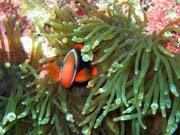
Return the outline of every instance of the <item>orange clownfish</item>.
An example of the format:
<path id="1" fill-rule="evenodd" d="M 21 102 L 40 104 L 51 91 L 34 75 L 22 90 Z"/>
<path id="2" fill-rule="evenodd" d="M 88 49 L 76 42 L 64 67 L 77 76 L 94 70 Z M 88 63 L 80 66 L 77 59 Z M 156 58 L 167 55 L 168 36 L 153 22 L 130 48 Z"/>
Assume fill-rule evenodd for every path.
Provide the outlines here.
<path id="1" fill-rule="evenodd" d="M 83 45 L 81 44 L 76 44 L 74 48 L 69 51 L 65 57 L 59 70 L 55 64 L 51 62 L 45 65 L 45 69 L 47 70 L 50 77 L 53 82 L 57 82 L 60 81 L 61 85 L 66 88 L 68 88 L 72 86 L 74 82 L 81 83 L 85 82 L 91 79 L 92 77 L 93 76 L 97 74 L 97 68 L 95 67 L 90 67 L 92 66 L 88 63 L 83 62 L 80 56 L 80 50 L 82 49 Z"/>
<path id="2" fill-rule="evenodd" d="M 47 78 L 51 81 L 49 82 L 56 83 L 60 80 L 60 72 L 59 68 L 54 64 L 56 63 L 50 62 L 48 63 L 44 65 L 43 65 L 41 70 L 42 70 L 40 73 L 40 77 L 42 78 L 49 77 Z"/>
<path id="3" fill-rule="evenodd" d="M 72 85 L 75 79 L 77 71 L 77 69 L 79 66 L 79 59 L 77 53 L 75 49 L 71 49 L 73 50 L 70 50 L 68 54 L 66 55 L 62 64 L 61 69 L 60 81 L 63 87 L 68 88 Z"/>
<path id="4" fill-rule="evenodd" d="M 94 71 L 90 67 L 88 63 L 83 62 L 80 56 L 80 51 L 83 47 L 83 45 L 81 44 L 76 44 L 74 48 L 71 50 L 69 52 L 65 57 L 61 67 L 61 70 L 60 81 L 63 87 L 67 88 L 71 87 L 74 82 L 82 83 L 87 81 L 91 79 L 92 76 L 91 71 Z"/>

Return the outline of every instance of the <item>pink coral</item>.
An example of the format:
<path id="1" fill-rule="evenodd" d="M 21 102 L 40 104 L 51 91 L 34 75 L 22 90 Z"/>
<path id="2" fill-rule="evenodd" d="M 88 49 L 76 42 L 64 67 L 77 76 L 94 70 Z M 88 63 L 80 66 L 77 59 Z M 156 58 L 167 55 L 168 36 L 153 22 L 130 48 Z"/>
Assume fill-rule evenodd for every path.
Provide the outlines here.
<path id="1" fill-rule="evenodd" d="M 179 16 L 180 18 L 180 4 L 177 3 L 176 0 L 152 0 L 151 3 L 152 7 L 151 5 L 150 7 L 147 11 L 148 16 L 148 20 L 147 24 L 148 26 L 148 30 L 147 28 L 148 33 L 151 33 L 156 30 L 158 32 L 162 30 L 170 21 L 178 18 Z M 180 22 L 178 25 L 180 26 Z"/>
<path id="2" fill-rule="evenodd" d="M 177 2 L 177 0 L 151 0 L 151 5 L 147 10 L 147 16 L 148 20 L 147 25 L 147 34 L 150 34 L 155 31 L 158 33 L 171 21 L 176 19 L 180 17 L 180 3 Z M 180 47 L 178 47 L 174 45 L 170 42 L 166 42 L 165 45 L 166 49 L 172 52 L 180 52 Z M 176 33 L 172 33 L 170 36 L 174 38 L 179 43 L 180 35 Z M 175 26 L 180 26 L 180 22 L 174 25 Z"/>

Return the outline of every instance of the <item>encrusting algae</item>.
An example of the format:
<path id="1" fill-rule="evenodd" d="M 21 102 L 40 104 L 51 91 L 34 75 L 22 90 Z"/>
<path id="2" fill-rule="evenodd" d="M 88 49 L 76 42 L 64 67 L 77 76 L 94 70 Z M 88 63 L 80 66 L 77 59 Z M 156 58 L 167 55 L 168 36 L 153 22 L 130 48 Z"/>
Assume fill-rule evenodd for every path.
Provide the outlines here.
<path id="1" fill-rule="evenodd" d="M 125 4 L 107 3 L 106 8 L 102 10 L 92 4 L 84 2 L 83 0 L 77 0 L 76 9 L 73 9 L 67 5 L 60 8 L 55 4 L 54 9 L 55 15 L 43 24 L 48 27 L 48 29 L 39 24 L 40 35 L 47 38 L 56 56 L 47 58 L 43 57 L 42 42 L 35 43 L 36 35 L 33 38 L 31 56 L 23 62 L 14 64 L 9 61 L 12 65 L 3 64 L 4 60 L 1 56 L 1 63 L 0 72 L 3 76 L 0 80 L 0 108 L 0 116 L 1 120 L 0 129 L 0 134 L 13 134 L 20 135 L 24 134 L 31 135 L 42 134 L 57 135 L 70 135 L 74 134 L 95 135 L 99 134 L 106 135 L 112 134 L 117 135 L 133 134 L 138 135 L 150 133 L 148 124 L 148 117 L 160 117 L 161 125 L 160 134 L 167 135 L 173 134 L 178 129 L 180 118 L 180 101 L 179 97 L 180 89 L 180 65 L 179 54 L 167 51 L 163 45 L 167 42 L 178 44 L 174 39 L 163 35 L 168 31 L 176 33 L 180 33 L 180 28 L 174 26 L 180 19 L 180 17 L 172 21 L 158 33 L 155 32 L 146 36 L 144 29 L 146 26 L 146 15 L 142 8 L 143 20 L 135 13 L 135 10 L 131 3 L 125 3 L 127 10 L 123 11 L 121 7 Z M 61 68 L 64 58 L 73 47 L 79 43 L 83 45 L 79 55 L 80 59 L 88 65 L 88 68 L 97 67 L 97 74 L 85 83 L 74 83 L 68 88 L 64 88 L 60 81 Z M 45 72 L 45 76 L 41 76 L 42 72 Z M 9 82 L 10 86 L 3 82 Z M 18 39 L 20 37 L 14 36 Z"/>

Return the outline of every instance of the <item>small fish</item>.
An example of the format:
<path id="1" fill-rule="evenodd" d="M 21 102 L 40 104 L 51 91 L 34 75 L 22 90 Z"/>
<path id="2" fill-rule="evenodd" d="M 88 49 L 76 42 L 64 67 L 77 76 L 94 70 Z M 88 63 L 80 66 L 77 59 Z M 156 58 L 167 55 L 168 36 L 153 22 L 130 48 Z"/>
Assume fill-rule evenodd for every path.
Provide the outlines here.
<path id="1" fill-rule="evenodd" d="M 77 70 L 79 66 L 79 56 L 76 50 L 75 49 L 71 49 L 73 50 L 70 50 L 68 54 L 65 57 L 63 61 L 63 63 L 61 69 L 60 81 L 63 87 L 68 88 L 72 85 L 76 76 Z"/>
<path id="2" fill-rule="evenodd" d="M 89 63 L 87 63 L 83 62 L 80 56 L 80 51 L 83 47 L 83 45 L 81 44 L 76 44 L 74 48 L 69 51 L 65 57 L 60 68 L 60 69 L 54 64 L 56 63 L 50 62 L 48 63 L 43 66 L 42 69 L 43 70 L 45 75 L 44 76 L 48 74 L 49 77 L 53 83 L 58 83 L 56 82 L 60 81 L 61 85 L 66 88 L 70 88 L 73 84 L 75 82 L 79 83 L 83 83 L 91 79 L 93 75 L 94 76 L 97 75 L 98 72 L 96 67 L 91 67 Z"/>
<path id="3" fill-rule="evenodd" d="M 65 57 L 61 67 L 61 74 L 60 81 L 63 87 L 67 88 L 71 87 L 74 82 L 81 83 L 85 82 L 91 79 L 93 75 L 96 75 L 97 71 L 94 67 L 90 67 L 88 63 L 84 63 L 81 58 L 80 56 L 80 52 L 79 52 L 83 47 L 83 45 L 81 44 L 76 44 L 74 48 L 71 50 L 69 52 Z"/>

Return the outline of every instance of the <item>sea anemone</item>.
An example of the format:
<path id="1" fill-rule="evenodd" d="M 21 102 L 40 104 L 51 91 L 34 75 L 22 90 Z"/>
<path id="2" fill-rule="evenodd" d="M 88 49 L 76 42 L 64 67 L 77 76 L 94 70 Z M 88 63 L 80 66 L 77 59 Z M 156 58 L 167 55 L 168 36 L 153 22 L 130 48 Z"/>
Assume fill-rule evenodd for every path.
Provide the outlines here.
<path id="1" fill-rule="evenodd" d="M 163 46 L 166 41 L 177 43 L 173 38 L 165 37 L 164 32 L 169 31 L 179 33 L 179 27 L 174 27 L 174 24 L 178 22 L 179 18 L 171 22 L 158 33 L 155 32 L 150 35 L 146 35 L 144 31 L 146 24 L 147 18 L 143 10 L 141 11 L 144 15 L 144 21 L 141 20 L 130 3 L 127 4 L 128 10 L 125 15 L 121 9 L 121 5 L 117 5 L 114 3 L 107 4 L 106 10 L 102 11 L 96 7 L 79 0 L 77 6 L 84 12 L 85 16 L 82 17 L 72 10 L 67 6 L 63 7 L 61 10 L 55 6 L 56 18 L 48 21 L 47 23 L 52 29 L 46 32 L 42 31 L 42 35 L 46 35 L 52 45 L 66 51 L 73 47 L 76 43 L 83 43 L 84 47 L 81 51 L 81 56 L 84 61 L 90 61 L 92 65 L 96 65 L 100 69 L 99 73 L 96 77 L 89 81 L 88 85 L 90 85 L 90 93 L 86 101 L 82 110 L 82 114 L 87 117 L 78 125 L 82 126 L 83 132 L 90 134 L 92 129 L 99 127 L 103 122 L 107 118 L 111 119 L 111 124 L 116 123 L 120 123 L 120 129 L 121 133 L 125 132 L 124 124 L 120 121 L 132 120 L 132 127 L 138 127 L 132 129 L 135 133 L 140 134 L 140 125 L 143 129 L 147 129 L 142 119 L 150 115 L 161 114 L 163 122 L 168 118 L 167 125 L 163 125 L 162 133 L 172 134 L 178 126 L 179 120 L 178 112 L 179 96 L 179 87 L 178 83 L 179 79 L 179 63 L 178 65 L 179 54 L 172 53 L 166 50 Z M 96 55 L 97 59 L 93 59 Z"/>
<path id="2" fill-rule="evenodd" d="M 20 31 L 19 22 L 16 21 L 16 17 L 17 16 L 13 15 L 8 17 L 6 16 L 1 16 L 0 21 L 0 60 L 5 63 L 6 62 L 10 62 L 12 64 L 18 64 L 23 62 L 27 57 L 26 53 L 23 50 L 22 45 L 21 47 L 20 36 Z"/>

